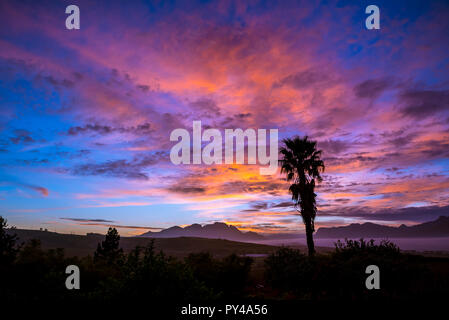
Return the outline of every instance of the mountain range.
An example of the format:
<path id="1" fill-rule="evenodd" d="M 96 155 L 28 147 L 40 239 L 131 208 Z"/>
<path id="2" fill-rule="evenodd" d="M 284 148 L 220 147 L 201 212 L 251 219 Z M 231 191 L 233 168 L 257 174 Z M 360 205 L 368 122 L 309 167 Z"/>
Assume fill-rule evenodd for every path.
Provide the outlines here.
<path id="1" fill-rule="evenodd" d="M 361 224 L 351 224 L 347 226 L 335 227 L 325 227 L 319 228 L 316 234 L 316 238 L 369 238 L 408 238 L 431 237 L 449 237 L 449 216 L 441 216 L 436 220 L 412 226 L 402 225 L 398 227 L 385 226 L 368 222 Z"/>
<path id="2" fill-rule="evenodd" d="M 209 238 L 224 239 L 238 241 L 242 241 L 261 240 L 266 239 L 261 235 L 254 232 L 242 232 L 234 226 L 219 222 L 214 222 L 216 223 L 206 225 L 194 224 L 184 227 L 174 226 L 163 230 L 159 232 L 152 232 L 150 231 L 140 235 L 139 237 L 163 238 L 186 237 L 192 237 Z"/>
<path id="3" fill-rule="evenodd" d="M 315 235 L 316 238 L 384 238 L 443 237 L 449 237 L 449 216 L 442 216 L 433 221 L 411 226 L 402 225 L 397 227 L 386 226 L 368 222 L 361 224 L 351 224 L 346 226 L 336 227 L 322 227 L 318 229 Z M 276 234 L 262 235 L 255 232 L 243 232 L 234 226 L 219 222 L 204 225 L 194 224 L 185 227 L 175 226 L 165 229 L 159 232 L 147 232 L 137 237 L 158 238 L 197 237 L 201 238 L 224 239 L 238 241 L 245 241 L 268 240 L 296 238 L 304 238 L 304 234 Z"/>

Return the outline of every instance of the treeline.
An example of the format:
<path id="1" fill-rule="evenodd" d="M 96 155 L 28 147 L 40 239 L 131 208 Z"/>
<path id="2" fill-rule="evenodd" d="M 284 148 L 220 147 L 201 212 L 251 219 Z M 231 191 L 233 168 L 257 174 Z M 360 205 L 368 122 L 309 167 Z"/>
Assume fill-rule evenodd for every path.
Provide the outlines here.
<path id="1" fill-rule="evenodd" d="M 0 273 L 1 277 L 0 292 L 1 301 L 73 301 L 110 302 L 127 300 L 138 301 L 217 301 L 221 299 L 245 299 L 254 298 L 278 300 L 310 299 L 314 300 L 392 298 L 423 298 L 448 296 L 449 290 L 449 259 L 429 258 L 404 254 L 391 242 L 383 242 L 378 245 L 363 240 L 337 243 L 335 251 L 331 254 L 317 255 L 311 258 L 294 249 L 281 248 L 263 260 L 261 276 L 255 275 L 253 258 L 232 255 L 218 259 L 208 253 L 189 254 L 185 259 L 175 259 L 155 250 L 153 241 L 143 247 L 137 247 L 129 253 L 124 253 L 120 246 L 120 236 L 115 229 L 110 228 L 104 240 L 98 246 L 93 257 L 65 257 L 63 249 L 43 250 L 38 240 L 32 240 L 24 244 L 19 244 L 18 239 L 6 231 L 6 221 L 0 217 Z M 81 290 L 68 290 L 64 284 L 68 275 L 64 272 L 68 265 L 77 265 L 80 270 Z M 380 290 L 368 290 L 365 285 L 366 274 L 365 270 L 368 265 L 377 265 L 380 270 Z"/>
<path id="2" fill-rule="evenodd" d="M 265 276 L 265 281 L 281 295 L 287 298 L 321 300 L 347 299 L 354 300 L 391 299 L 413 299 L 422 298 L 426 299 L 447 297 L 449 290 L 449 258 L 435 258 L 401 253 L 398 247 L 389 241 L 383 241 L 379 244 L 375 244 L 373 240 L 367 241 L 360 239 L 359 241 L 349 240 L 342 242 L 338 241 L 335 245 L 335 250 L 332 254 L 320 255 L 310 258 L 297 250 L 286 248 L 281 248 L 265 260 L 266 269 Z M 376 265 L 380 271 L 380 289 L 368 290 L 365 282 L 370 274 L 366 272 L 366 268 L 371 265 Z"/>

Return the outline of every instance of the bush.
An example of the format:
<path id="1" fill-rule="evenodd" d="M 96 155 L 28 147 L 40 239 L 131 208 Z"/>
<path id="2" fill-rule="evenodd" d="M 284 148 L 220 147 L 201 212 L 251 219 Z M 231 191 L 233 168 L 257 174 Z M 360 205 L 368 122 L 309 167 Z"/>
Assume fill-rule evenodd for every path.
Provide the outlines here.
<path id="1" fill-rule="evenodd" d="M 31 240 L 22 247 L 13 265 L 5 271 L 5 275 L 7 275 L 2 283 L 2 290 L 1 295 L 8 300 L 14 300 L 17 296 L 28 301 L 52 300 L 56 301 L 61 300 L 65 297 L 68 291 L 65 286 L 65 278 L 66 280 L 65 268 L 71 264 L 80 264 L 76 258 L 65 258 L 63 249 L 49 250 L 46 251 L 41 249 L 40 241 L 36 240 Z"/>
<path id="2" fill-rule="evenodd" d="M 195 278 L 192 271 L 183 263 L 169 257 L 166 257 L 162 252 L 156 253 L 154 249 L 153 241 L 145 247 L 137 247 L 127 255 L 124 263 L 121 267 L 121 275 L 107 278 L 96 287 L 91 297 L 97 299 L 103 299 L 108 301 L 115 300 L 132 300 L 159 301 L 166 300 L 181 301 L 189 299 L 198 299 L 211 297 L 212 293 L 199 280 Z"/>
<path id="3" fill-rule="evenodd" d="M 429 275 L 425 267 L 413 261 L 409 255 L 402 254 L 397 246 L 392 242 L 385 240 L 381 241 L 379 244 L 375 244 L 374 240 L 366 241 L 363 238 L 358 241 L 345 239 L 345 242 L 337 242 L 335 251 L 331 256 L 329 263 L 326 267 L 326 293 L 328 297 L 333 298 L 347 297 L 360 299 L 364 299 L 378 297 L 409 297 L 418 294 L 415 287 L 422 277 L 428 277 Z M 365 272 L 367 266 L 374 265 L 378 266 L 380 270 L 381 290 L 368 290 L 365 285 L 365 280 L 368 276 Z"/>
<path id="4" fill-rule="evenodd" d="M 335 251 L 329 254 L 318 254 L 311 258 L 294 249 L 281 248 L 265 259 L 265 279 L 272 288 L 279 291 L 279 297 L 301 299 L 348 299 L 353 300 L 357 299 L 396 298 L 406 299 L 413 298 L 427 298 L 448 295 L 448 276 L 441 273 L 432 273 L 427 265 L 428 258 L 421 256 L 415 256 L 401 253 L 398 247 L 389 241 L 381 241 L 378 245 L 372 241 L 361 240 L 345 240 L 345 242 L 337 242 Z M 380 270 L 380 290 L 368 290 L 365 285 L 365 281 L 368 276 L 365 272 L 368 265 L 377 265 Z"/>
<path id="5" fill-rule="evenodd" d="M 212 289 L 221 297 L 231 296 L 234 297 L 242 296 L 245 286 L 248 282 L 250 270 L 253 260 L 248 257 L 240 257 L 234 254 L 233 254 L 222 259 L 214 259 L 210 253 L 205 252 L 201 253 L 191 253 L 185 260 L 186 264 L 193 272 L 196 278 L 204 282 L 206 286 Z"/>
<path id="6" fill-rule="evenodd" d="M 14 233 L 13 235 L 7 233 L 7 220 L 0 216 L 0 266 L 11 264 L 15 259 L 18 252 L 20 248 L 16 245 L 17 237 Z"/>
<path id="7" fill-rule="evenodd" d="M 308 257 L 297 250 L 286 247 L 281 247 L 281 248 L 269 256 L 265 260 L 265 278 L 268 284 L 277 289 L 287 292 L 292 292 L 300 296 L 310 292 L 311 286 L 311 277 L 313 273 L 313 262 Z"/>

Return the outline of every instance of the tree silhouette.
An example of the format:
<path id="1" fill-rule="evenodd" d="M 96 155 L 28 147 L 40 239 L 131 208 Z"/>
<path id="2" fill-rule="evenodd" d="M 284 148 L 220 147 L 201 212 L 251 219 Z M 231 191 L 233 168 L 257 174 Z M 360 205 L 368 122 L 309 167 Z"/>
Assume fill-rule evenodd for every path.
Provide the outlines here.
<path id="1" fill-rule="evenodd" d="M 320 158 L 321 154 L 321 150 L 317 150 L 315 141 L 308 140 L 306 135 L 303 139 L 297 136 L 291 139 L 289 138 L 283 140 L 284 146 L 280 148 L 280 152 L 283 157 L 280 161 L 281 169 L 281 174 L 285 173 L 287 181 L 293 181 L 289 188 L 295 208 L 301 215 L 305 225 L 308 249 L 310 257 L 315 253 L 314 242 L 313 243 L 314 222 L 317 210 L 316 207 L 315 181 L 319 182 L 323 181 L 320 173 L 324 171 L 324 163 Z"/>
<path id="2" fill-rule="evenodd" d="M 106 235 L 105 240 L 98 244 L 97 248 L 94 254 L 94 258 L 97 262 L 101 260 L 106 262 L 109 264 L 114 264 L 120 261 L 123 255 L 123 249 L 119 248 L 120 238 L 118 231 L 114 228 L 110 227 Z"/>
<path id="3" fill-rule="evenodd" d="M 8 226 L 7 224 L 7 220 L 0 216 L 0 264 L 4 264 L 11 263 L 15 260 L 17 253 L 19 249 L 16 245 L 17 238 L 16 234 L 7 234 L 6 230 Z"/>

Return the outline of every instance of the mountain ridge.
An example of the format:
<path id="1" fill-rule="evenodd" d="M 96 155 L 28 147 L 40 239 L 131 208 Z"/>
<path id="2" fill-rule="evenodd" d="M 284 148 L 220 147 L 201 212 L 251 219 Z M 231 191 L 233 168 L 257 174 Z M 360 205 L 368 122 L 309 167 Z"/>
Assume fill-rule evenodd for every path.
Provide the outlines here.
<path id="1" fill-rule="evenodd" d="M 398 227 L 386 226 L 370 222 L 360 224 L 356 223 L 344 226 L 336 227 L 322 227 L 318 229 L 315 235 L 316 238 L 365 238 L 369 237 L 376 238 L 382 238 L 445 237 L 449 237 L 449 216 L 440 216 L 438 219 L 411 226 L 407 226 L 403 224 Z M 237 227 L 221 222 L 216 222 L 212 224 L 201 225 L 197 223 L 183 227 L 177 226 L 170 227 L 159 232 L 146 232 L 137 237 L 162 238 L 185 237 L 195 237 L 215 239 L 222 239 L 243 241 L 266 240 L 284 239 L 304 237 L 304 234 L 270 234 L 264 235 L 250 231 L 246 232 L 240 231 Z"/>
<path id="2" fill-rule="evenodd" d="M 255 232 L 250 231 L 246 232 L 241 231 L 234 226 L 221 222 L 216 222 L 212 224 L 201 225 L 196 223 L 185 227 L 175 226 L 156 232 L 149 231 L 138 236 L 141 237 L 162 238 L 185 237 L 195 237 L 215 239 L 240 240 L 248 241 L 251 240 L 263 240 L 265 237 Z"/>
<path id="3" fill-rule="evenodd" d="M 351 238 L 368 237 L 379 238 L 386 237 L 390 238 L 437 237 L 449 237 L 449 216 L 440 216 L 438 219 L 411 226 L 407 226 L 403 224 L 398 227 L 385 226 L 369 222 L 361 224 L 354 223 L 346 226 L 334 227 L 323 227 L 318 229 L 316 235 L 317 238 Z"/>

